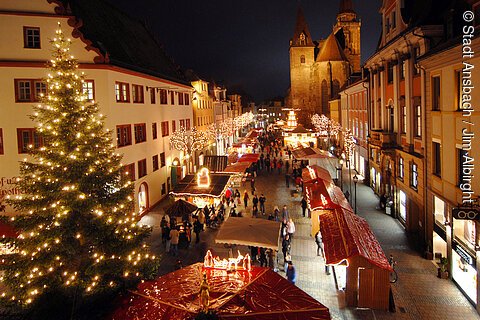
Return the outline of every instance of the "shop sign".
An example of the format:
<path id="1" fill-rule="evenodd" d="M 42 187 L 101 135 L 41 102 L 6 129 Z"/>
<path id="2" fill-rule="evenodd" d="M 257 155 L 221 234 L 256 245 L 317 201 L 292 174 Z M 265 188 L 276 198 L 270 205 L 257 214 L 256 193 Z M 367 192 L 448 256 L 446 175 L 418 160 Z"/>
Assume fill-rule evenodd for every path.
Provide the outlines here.
<path id="1" fill-rule="evenodd" d="M 473 263 L 473 258 L 462 248 L 457 244 L 455 250 L 459 256 L 465 260 L 469 265 L 472 265 Z"/>
<path id="2" fill-rule="evenodd" d="M 476 209 L 472 207 L 458 207 L 460 208 L 455 208 L 452 210 L 452 214 L 453 218 L 461 220 L 480 220 L 480 210 Z"/>

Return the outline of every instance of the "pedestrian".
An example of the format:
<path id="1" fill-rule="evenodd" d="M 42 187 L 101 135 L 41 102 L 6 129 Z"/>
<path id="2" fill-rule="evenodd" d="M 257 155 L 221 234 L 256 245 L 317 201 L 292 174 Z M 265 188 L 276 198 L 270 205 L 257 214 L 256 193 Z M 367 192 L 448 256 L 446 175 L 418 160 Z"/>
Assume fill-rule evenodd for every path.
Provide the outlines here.
<path id="1" fill-rule="evenodd" d="M 257 260 L 258 248 L 259 247 L 251 246 L 250 245 L 251 255 L 251 261 L 253 262 Z"/>
<path id="2" fill-rule="evenodd" d="M 297 276 L 296 268 L 294 266 L 292 261 L 289 261 L 288 264 L 287 270 L 286 272 L 287 278 L 291 283 L 295 285 Z"/>
<path id="3" fill-rule="evenodd" d="M 305 197 L 303 197 L 301 203 L 302 210 L 303 216 L 304 218 L 305 216 L 308 205 L 307 201 L 306 201 Z"/>
<path id="4" fill-rule="evenodd" d="M 288 221 L 289 217 L 289 215 L 288 210 L 286 205 L 284 205 L 282 209 L 282 220 L 284 220 Z"/>
<path id="5" fill-rule="evenodd" d="M 252 201 L 253 205 L 253 209 L 257 209 L 258 212 L 258 207 L 259 199 L 256 194 L 253 197 Z"/>
<path id="6" fill-rule="evenodd" d="M 266 252 L 267 257 L 268 265 L 269 268 L 274 269 L 274 257 L 275 255 L 274 250 L 273 250 L 269 248 Z"/>
<path id="7" fill-rule="evenodd" d="M 289 240 L 292 241 L 293 239 L 293 234 L 294 234 L 296 230 L 295 225 L 293 221 L 294 220 L 290 218 L 287 223 L 286 228 L 287 233 L 289 237 Z"/>
<path id="8" fill-rule="evenodd" d="M 274 221 L 279 222 L 279 217 L 280 211 L 277 205 L 276 207 L 275 205 L 273 214 L 274 216 Z"/>
<path id="9" fill-rule="evenodd" d="M 166 230 L 167 224 L 166 220 L 164 215 L 161 220 L 160 226 L 162 235 L 162 244 L 165 244 L 168 234 L 166 234 Z"/>
<path id="10" fill-rule="evenodd" d="M 282 163 L 281 158 L 277 163 L 277 171 L 278 169 L 277 173 L 280 174 L 282 170 Z"/>
<path id="11" fill-rule="evenodd" d="M 322 237 L 320 231 L 319 229 L 315 235 L 315 241 L 317 245 L 317 256 L 320 256 L 320 254 L 323 258 L 323 250 L 322 245 L 323 247 Z"/>
<path id="12" fill-rule="evenodd" d="M 202 231 L 203 227 L 203 226 L 200 222 L 198 218 L 194 221 L 193 228 L 193 230 L 196 236 L 196 241 L 194 242 L 198 244 L 200 241 L 200 232 Z"/>
<path id="13" fill-rule="evenodd" d="M 286 172 L 288 175 L 289 172 L 290 164 L 288 160 L 286 160 L 285 163 Z"/>
<path id="14" fill-rule="evenodd" d="M 260 212 L 263 214 L 261 215 L 265 215 L 265 208 L 266 196 L 265 198 L 264 194 L 261 194 L 260 199 L 259 197 L 260 208 Z"/>
<path id="15" fill-rule="evenodd" d="M 171 240 L 170 233 L 171 229 L 169 225 L 167 225 L 164 230 L 165 236 L 165 252 L 168 253 L 170 252 L 171 244 Z"/>
<path id="16" fill-rule="evenodd" d="M 267 218 L 267 220 L 272 221 L 276 220 L 275 219 L 274 214 L 271 212 L 270 212 Z"/>
<path id="17" fill-rule="evenodd" d="M 248 192 L 249 191 L 245 190 L 243 198 L 244 202 L 244 204 L 245 210 L 248 206 L 248 202 L 249 198 Z"/>
<path id="18" fill-rule="evenodd" d="M 252 196 L 254 194 L 255 190 L 255 180 L 252 176 L 251 181 Z"/>
<path id="19" fill-rule="evenodd" d="M 264 248 L 260 248 L 259 251 L 259 256 L 260 266 L 263 267 L 267 267 L 267 262 L 266 249 Z"/>
<path id="20" fill-rule="evenodd" d="M 174 227 L 170 232 L 170 242 L 171 242 L 170 246 L 171 246 L 170 250 L 173 256 L 177 256 L 178 252 L 179 235 L 179 231 L 177 227 Z"/>
<path id="21" fill-rule="evenodd" d="M 288 234 L 283 238 L 282 243 L 282 251 L 284 259 L 284 262 L 288 261 L 287 260 L 287 255 L 290 254 L 291 245 L 290 242 L 288 235 Z"/>

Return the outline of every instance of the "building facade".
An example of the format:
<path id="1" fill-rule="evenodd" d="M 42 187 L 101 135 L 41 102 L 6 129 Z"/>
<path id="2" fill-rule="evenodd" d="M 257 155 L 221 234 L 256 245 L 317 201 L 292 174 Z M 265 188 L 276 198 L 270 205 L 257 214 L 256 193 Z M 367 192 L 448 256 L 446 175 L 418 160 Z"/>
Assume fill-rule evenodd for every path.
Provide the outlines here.
<path id="1" fill-rule="evenodd" d="M 337 98 L 340 91 L 352 73 L 360 71 L 360 31 L 361 23 L 358 19 L 351 0 L 341 0 L 336 23 L 333 27 L 333 32 L 325 39 L 315 41 L 312 37 L 301 8 L 298 9 L 297 18 L 294 35 L 290 42 L 290 88 L 286 100 L 288 108 L 301 109 L 299 113 L 300 123 L 309 123 L 311 115 L 316 113 L 330 116 L 328 100 Z"/>
<path id="2" fill-rule="evenodd" d="M 169 139 L 172 133 L 182 125 L 188 129 L 192 124 L 192 109 L 191 102 L 193 89 L 169 59 L 142 24 L 100 0 L 96 2 L 95 9 L 86 2 L 70 1 L 70 6 L 64 6 L 61 1 L 35 1 L 1 2 L 0 7 L 0 42 L 8 45 L 0 48 L 0 81 L 4 90 L 0 90 L 2 105 L 0 110 L 0 190 L 2 195 L 15 194 L 20 192 L 14 189 L 13 180 L 19 173 L 19 161 L 25 157 L 26 148 L 29 143 L 40 147 L 41 141 L 35 133 L 35 125 L 28 116 L 32 113 L 32 105 L 38 103 L 39 94 L 46 93 L 46 86 L 43 80 L 48 74 L 44 63 L 51 58 L 49 38 L 53 38 L 59 21 L 64 33 L 71 36 L 72 42 L 71 53 L 80 63 L 79 70 L 85 73 L 84 91 L 88 98 L 99 103 L 101 112 L 106 116 L 105 127 L 111 131 L 119 153 L 123 155 L 123 162 L 135 183 L 135 208 L 141 215 L 168 194 L 171 185 L 182 173 L 183 153 L 170 148 Z M 116 43 L 124 43 L 131 49 L 141 47 L 146 50 L 124 50 Z M 100 9 L 109 12 L 110 21 L 101 18 Z M 107 31 L 112 29 L 108 23 L 116 23 L 116 34 L 111 34 Z M 14 213 L 12 208 L 7 207 L 7 213 Z"/>
<path id="3" fill-rule="evenodd" d="M 209 89 L 209 83 L 201 79 L 196 80 L 191 82 L 194 89 L 192 102 L 193 112 L 194 125 L 198 130 L 202 131 L 206 131 L 209 125 L 215 122 L 214 105 L 213 107 L 214 99 L 210 94 Z"/>
<path id="4" fill-rule="evenodd" d="M 467 41 L 465 46 L 461 46 L 461 38 L 454 38 L 419 60 L 420 66 L 425 70 L 426 124 L 426 181 L 427 195 L 426 200 L 427 242 L 434 256 L 447 258 L 451 277 L 469 300 L 479 308 L 479 295 L 480 285 L 477 274 L 480 266 L 479 243 L 479 222 L 472 216 L 466 219 L 455 215 L 453 209 L 464 207 L 479 212 L 480 181 L 476 172 L 475 160 L 480 158 L 480 144 L 478 140 L 480 136 L 480 111 L 475 103 L 480 101 L 480 91 L 476 88 L 480 82 L 480 73 L 473 71 L 480 63 L 480 56 L 461 56 L 464 48 L 471 48 L 473 52 L 480 52 L 479 23 L 478 19 L 476 26 L 467 26 L 462 30 L 466 36 L 476 34 L 471 42 Z M 480 1 L 476 1 L 476 11 L 480 10 Z"/>

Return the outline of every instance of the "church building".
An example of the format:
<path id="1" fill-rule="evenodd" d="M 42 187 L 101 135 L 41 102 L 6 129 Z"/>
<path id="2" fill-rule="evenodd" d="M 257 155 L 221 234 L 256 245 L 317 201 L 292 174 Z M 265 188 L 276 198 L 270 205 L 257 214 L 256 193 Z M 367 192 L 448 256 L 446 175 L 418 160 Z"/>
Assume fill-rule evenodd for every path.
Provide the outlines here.
<path id="1" fill-rule="evenodd" d="M 361 68 L 360 41 L 360 33 L 361 23 L 358 19 L 351 0 L 341 0 L 336 22 L 331 33 L 326 39 L 313 40 L 301 6 L 298 10 L 294 34 L 289 46 L 290 60 L 290 75 L 291 83 L 286 101 L 287 107 L 301 110 L 298 114 L 301 123 L 307 124 L 311 116 L 316 113 L 330 116 L 328 105 L 329 100 L 337 98 L 340 91 L 353 73 L 359 73 Z"/>

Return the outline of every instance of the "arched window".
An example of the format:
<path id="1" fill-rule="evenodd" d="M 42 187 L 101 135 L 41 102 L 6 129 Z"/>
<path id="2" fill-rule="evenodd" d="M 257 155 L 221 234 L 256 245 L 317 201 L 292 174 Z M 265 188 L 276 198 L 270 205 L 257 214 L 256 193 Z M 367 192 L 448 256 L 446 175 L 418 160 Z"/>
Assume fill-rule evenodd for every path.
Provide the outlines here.
<path id="1" fill-rule="evenodd" d="M 304 33 L 301 33 L 299 37 L 299 44 L 302 45 L 306 45 L 306 37 Z"/>
<path id="2" fill-rule="evenodd" d="M 301 55 L 300 60 L 300 61 L 303 65 L 305 62 L 305 56 L 303 55 Z"/>
<path id="3" fill-rule="evenodd" d="M 141 213 L 148 209 L 149 207 L 148 189 L 148 185 L 145 182 L 140 185 L 138 193 L 138 202 L 139 212 Z"/>

